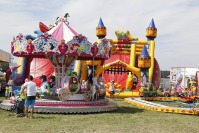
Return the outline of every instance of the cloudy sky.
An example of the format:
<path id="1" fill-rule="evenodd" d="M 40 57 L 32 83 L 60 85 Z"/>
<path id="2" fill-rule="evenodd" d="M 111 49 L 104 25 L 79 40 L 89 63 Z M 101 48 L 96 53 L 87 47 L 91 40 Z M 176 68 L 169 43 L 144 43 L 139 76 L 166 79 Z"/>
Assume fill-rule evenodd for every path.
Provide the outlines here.
<path id="1" fill-rule="evenodd" d="M 43 22 L 47 25 L 54 24 L 56 17 L 62 17 L 67 12 L 71 15 L 68 19 L 72 28 L 77 32 L 87 36 L 88 40 L 92 43 L 96 41 L 95 30 L 101 17 L 107 29 L 107 39 L 116 39 L 115 32 L 117 30 L 129 30 L 132 36 L 136 36 L 141 40 L 146 40 L 145 31 L 153 17 L 156 27 L 158 30 L 156 41 L 155 57 L 159 63 L 161 70 L 168 70 L 172 67 L 199 67 L 199 0 L 170 0 L 169 2 L 164 0 L 91 0 L 16 0 L 0 0 L 0 49 L 10 52 L 10 42 L 12 41 L 12 37 L 18 35 L 18 33 L 29 34 L 34 35 L 34 30 L 39 30 L 39 22 Z"/>

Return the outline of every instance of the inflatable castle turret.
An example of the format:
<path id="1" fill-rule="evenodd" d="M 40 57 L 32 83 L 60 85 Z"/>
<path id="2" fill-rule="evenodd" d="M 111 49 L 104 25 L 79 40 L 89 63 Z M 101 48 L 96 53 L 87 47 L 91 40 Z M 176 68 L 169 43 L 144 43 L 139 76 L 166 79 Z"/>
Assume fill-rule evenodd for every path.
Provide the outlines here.
<path id="1" fill-rule="evenodd" d="M 102 19 L 100 18 L 98 25 L 96 29 L 96 37 L 97 35 L 98 39 L 101 39 L 105 37 L 106 35 L 106 28 L 103 23 Z"/>
<path id="2" fill-rule="evenodd" d="M 101 18 L 100 19 L 98 25 L 96 28 L 96 35 L 98 38 L 98 42 L 97 40 L 96 46 L 97 44 L 99 48 L 99 44 L 102 43 L 103 39 L 105 39 L 106 35 L 106 27 L 105 27 L 103 22 Z M 97 66 L 101 66 L 105 63 L 104 62 L 103 60 L 94 60 L 96 61 L 91 60 L 87 60 L 86 63 L 89 68 L 90 71 L 96 71 Z M 101 51 L 101 49 L 98 49 L 98 51 Z"/>
<path id="3" fill-rule="evenodd" d="M 148 53 L 146 46 L 143 46 L 142 52 L 138 58 L 138 67 L 140 68 L 141 72 L 141 77 L 140 75 L 141 79 L 141 87 L 145 86 L 145 85 L 148 81 L 148 75 L 149 69 L 151 66 L 151 58 Z"/>
<path id="4" fill-rule="evenodd" d="M 154 40 L 156 38 L 157 34 L 157 28 L 155 26 L 154 20 L 152 19 L 149 25 L 146 30 L 146 37 L 151 40 Z"/>
<path id="5" fill-rule="evenodd" d="M 148 80 L 149 82 L 153 82 L 154 73 L 155 65 L 154 65 L 156 61 L 155 60 L 154 49 L 155 51 L 155 43 L 154 39 L 156 38 L 157 34 L 157 28 L 155 26 L 154 20 L 152 19 L 149 25 L 146 29 L 146 33 L 148 48 L 148 52 L 150 56 L 151 63 L 151 67 L 149 69 L 148 76 Z"/>
<path id="6" fill-rule="evenodd" d="M 142 52 L 139 57 L 138 60 L 138 67 L 142 69 L 147 69 L 151 67 L 151 62 L 150 57 L 147 50 L 146 46 L 143 46 Z"/>

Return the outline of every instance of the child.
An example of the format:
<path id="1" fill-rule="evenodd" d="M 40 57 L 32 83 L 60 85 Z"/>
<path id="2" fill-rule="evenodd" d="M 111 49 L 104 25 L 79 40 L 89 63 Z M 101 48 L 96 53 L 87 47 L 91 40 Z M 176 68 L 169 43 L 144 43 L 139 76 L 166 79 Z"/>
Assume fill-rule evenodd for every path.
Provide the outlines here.
<path id="1" fill-rule="evenodd" d="M 8 86 L 9 90 L 9 94 L 8 97 L 10 100 L 10 96 L 11 98 L 13 93 L 13 88 L 14 84 L 11 76 L 9 82 L 8 80 L 8 84 L 9 88 Z"/>
<path id="2" fill-rule="evenodd" d="M 6 100 L 8 97 L 9 89 L 7 84 L 5 90 L 5 94 Z"/>
<path id="3" fill-rule="evenodd" d="M 98 78 L 96 74 L 95 73 L 93 79 L 92 77 L 93 83 L 96 87 L 97 85 L 97 90 L 101 89 L 100 88 L 100 86 L 98 82 Z"/>
<path id="4" fill-rule="evenodd" d="M 20 92 L 20 96 L 24 101 L 26 98 L 26 88 L 23 92 L 21 88 Z M 25 81 L 25 83 L 28 82 L 28 78 L 26 78 Z M 21 86 L 22 89 L 24 84 Z"/>
<path id="5" fill-rule="evenodd" d="M 112 80 L 110 84 L 109 91 L 110 96 L 114 96 L 115 91 L 114 86 L 114 80 Z"/>

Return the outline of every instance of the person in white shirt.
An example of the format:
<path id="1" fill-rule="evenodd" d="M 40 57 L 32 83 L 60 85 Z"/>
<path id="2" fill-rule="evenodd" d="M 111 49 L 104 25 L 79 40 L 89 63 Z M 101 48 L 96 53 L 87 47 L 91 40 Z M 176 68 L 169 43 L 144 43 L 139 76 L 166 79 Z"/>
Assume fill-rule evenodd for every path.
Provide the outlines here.
<path id="1" fill-rule="evenodd" d="M 25 106 L 24 104 L 25 108 L 25 118 L 28 118 L 28 107 L 30 106 L 31 108 L 30 113 L 31 111 L 30 118 L 33 118 L 34 107 L 36 96 L 36 84 L 37 83 L 33 82 L 33 78 L 31 74 L 28 79 L 29 81 L 24 83 L 23 87 L 22 85 L 22 90 L 20 91 L 24 92 L 25 88 L 26 90 L 27 96 L 25 100 Z"/>

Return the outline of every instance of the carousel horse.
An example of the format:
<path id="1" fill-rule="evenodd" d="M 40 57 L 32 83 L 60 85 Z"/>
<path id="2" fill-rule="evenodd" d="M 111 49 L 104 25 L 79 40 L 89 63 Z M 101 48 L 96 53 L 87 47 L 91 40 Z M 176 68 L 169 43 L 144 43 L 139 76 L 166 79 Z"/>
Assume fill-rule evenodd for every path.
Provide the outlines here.
<path id="1" fill-rule="evenodd" d="M 69 13 L 67 13 L 63 16 L 65 17 L 60 17 L 62 18 L 58 17 L 56 19 L 55 25 L 58 25 L 59 22 L 66 22 L 69 26 L 69 21 L 68 23 L 67 19 L 69 16 L 70 18 Z"/>

